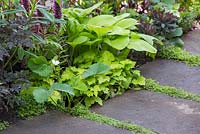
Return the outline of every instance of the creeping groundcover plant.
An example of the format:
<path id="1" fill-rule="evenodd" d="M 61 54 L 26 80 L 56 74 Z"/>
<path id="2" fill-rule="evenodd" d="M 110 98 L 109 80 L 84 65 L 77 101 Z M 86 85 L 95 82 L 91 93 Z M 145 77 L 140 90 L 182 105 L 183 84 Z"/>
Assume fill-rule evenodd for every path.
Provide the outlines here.
<path id="1" fill-rule="evenodd" d="M 134 2 L 131 0 L 119 0 L 115 2 L 108 0 L 70 1 L 54 0 L 50 1 L 38 0 L 17 0 L 13 1 L 7 0 L 1 0 L 0 5 L 0 75 L 0 130 L 5 129 L 8 125 L 7 121 L 11 113 L 21 118 L 29 118 L 43 113 L 48 109 L 56 109 L 70 112 L 78 110 L 83 107 L 84 110 L 77 115 L 93 120 L 97 117 L 101 117 L 99 122 L 109 121 L 106 124 L 112 124 L 121 128 L 127 128 L 132 131 L 137 130 L 136 126 L 116 120 L 109 122 L 110 118 L 88 112 L 88 108 L 95 104 L 103 105 L 104 101 L 113 97 L 121 94 L 130 89 L 138 89 L 150 87 L 155 83 L 143 77 L 137 68 L 141 63 L 135 62 L 139 59 L 141 59 L 140 55 L 144 55 L 143 57 L 155 58 L 158 50 L 158 56 L 162 58 L 176 59 L 194 65 L 199 65 L 199 56 L 191 56 L 188 52 L 183 52 L 181 48 L 177 48 L 177 46 L 182 46 L 183 42 L 180 38 L 183 33 L 191 29 L 195 21 L 200 16 L 199 3 L 195 1 L 190 1 L 194 4 L 191 5 L 181 0 L 174 1 L 160 0 L 139 0 Z M 166 87 L 165 91 L 169 89 L 175 91 L 177 89 Z M 164 88 L 156 83 L 160 91 Z M 192 17 L 187 24 L 187 16 Z M 87 116 L 83 114 L 87 110 Z M 134 57 L 132 61 L 129 57 Z M 187 94 L 181 92 L 179 94 Z"/>

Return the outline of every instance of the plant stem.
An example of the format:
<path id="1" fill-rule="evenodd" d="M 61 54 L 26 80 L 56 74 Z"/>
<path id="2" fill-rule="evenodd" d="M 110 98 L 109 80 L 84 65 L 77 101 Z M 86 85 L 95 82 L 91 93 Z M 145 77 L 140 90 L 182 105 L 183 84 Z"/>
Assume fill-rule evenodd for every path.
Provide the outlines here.
<path id="1" fill-rule="evenodd" d="M 18 47 L 17 46 L 12 54 L 3 67 L 4 68 L 8 67 L 7 66 L 10 62 L 12 58 L 13 58 L 17 51 Z"/>

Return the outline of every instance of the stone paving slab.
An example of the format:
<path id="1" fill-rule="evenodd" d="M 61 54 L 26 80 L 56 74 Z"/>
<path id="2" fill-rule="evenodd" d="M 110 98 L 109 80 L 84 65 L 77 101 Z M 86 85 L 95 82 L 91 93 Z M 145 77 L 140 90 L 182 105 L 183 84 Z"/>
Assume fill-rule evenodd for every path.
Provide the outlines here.
<path id="1" fill-rule="evenodd" d="M 159 81 L 160 84 L 174 86 L 174 87 L 183 89 L 193 93 L 196 93 L 200 95 L 200 67 L 190 67 L 183 63 L 174 61 L 172 60 L 156 60 L 152 62 L 150 62 L 140 67 L 141 73 L 143 75 L 147 78 L 151 78 L 156 80 Z"/>
<path id="2" fill-rule="evenodd" d="M 73 117 L 64 113 L 53 111 L 49 112 L 46 113 L 46 114 L 36 117 L 31 120 L 21 120 L 17 122 L 17 123 L 13 125 L 5 131 L 2 132 L 2 134 L 131 134 L 131 132 L 126 130 L 120 129 L 110 126 L 97 123 L 92 121 L 80 119 L 75 117 Z"/>
<path id="3" fill-rule="evenodd" d="M 200 134 L 200 103 L 193 102 L 187 100 L 177 99 L 161 94 L 148 91 L 135 91 L 131 90 L 122 95 L 106 101 L 103 107 L 95 106 L 92 110 L 98 113 L 115 118 L 121 120 L 131 121 L 132 122 L 153 130 L 162 134 Z"/>
<path id="4" fill-rule="evenodd" d="M 183 38 L 182 38 L 185 44 L 184 43 L 184 48 L 189 52 L 193 54 L 200 54 L 200 30 L 193 30 L 195 31 L 191 31 L 183 36 Z"/>

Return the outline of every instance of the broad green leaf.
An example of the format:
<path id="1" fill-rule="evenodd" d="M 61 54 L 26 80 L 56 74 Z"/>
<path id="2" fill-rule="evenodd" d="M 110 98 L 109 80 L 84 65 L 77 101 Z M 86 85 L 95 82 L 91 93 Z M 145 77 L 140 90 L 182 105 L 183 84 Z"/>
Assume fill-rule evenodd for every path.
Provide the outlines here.
<path id="1" fill-rule="evenodd" d="M 90 39 L 86 36 L 79 36 L 72 41 L 74 42 L 68 42 L 72 47 L 76 47 L 76 46 L 84 43 L 88 41 Z"/>
<path id="2" fill-rule="evenodd" d="M 85 16 L 89 14 L 95 9 L 102 5 L 103 3 L 104 2 L 100 2 L 96 4 L 89 8 L 85 9 L 81 12 L 80 16 Z"/>
<path id="3" fill-rule="evenodd" d="M 130 34 L 130 30 L 127 30 L 123 28 L 118 26 L 114 26 L 112 30 L 107 34 L 110 35 L 121 35 L 128 36 Z"/>
<path id="4" fill-rule="evenodd" d="M 101 37 L 109 32 L 111 29 L 110 27 L 102 27 L 93 25 L 89 25 L 87 26 L 90 31 L 93 31 L 99 36 L 97 37 Z"/>
<path id="5" fill-rule="evenodd" d="M 42 87 L 39 87 L 33 91 L 33 95 L 35 100 L 39 103 L 43 103 L 48 100 L 49 94 L 48 90 L 46 90 L 46 89 Z"/>
<path id="6" fill-rule="evenodd" d="M 18 54 L 19 59 L 22 60 L 25 54 L 25 52 L 23 48 L 21 47 L 19 47 L 17 52 Z"/>
<path id="7" fill-rule="evenodd" d="M 87 71 L 86 69 L 85 73 L 84 71 L 82 75 L 83 77 L 84 78 L 85 78 L 99 74 L 101 74 L 105 73 L 110 70 L 110 67 L 108 65 L 101 63 L 97 63 L 92 65 L 91 65 Z"/>
<path id="8" fill-rule="evenodd" d="M 116 16 L 115 17 L 116 20 L 119 21 L 130 16 L 130 13 L 126 13 Z"/>
<path id="9" fill-rule="evenodd" d="M 129 49 L 133 49 L 137 51 L 144 51 L 152 53 L 156 53 L 157 51 L 154 47 L 147 42 L 141 39 L 131 39 L 129 44 L 128 47 Z"/>
<path id="10" fill-rule="evenodd" d="M 51 86 L 50 91 L 51 91 L 55 90 L 65 92 L 71 94 L 69 95 L 74 95 L 74 91 L 71 86 L 67 85 L 69 84 L 57 83 L 55 83 Z"/>
<path id="11" fill-rule="evenodd" d="M 155 43 L 152 41 L 157 40 L 158 40 L 158 39 L 152 36 L 143 34 L 137 34 L 140 36 L 150 44 L 153 45 Z"/>
<path id="12" fill-rule="evenodd" d="M 131 33 L 131 39 L 140 39 L 141 37 L 138 33 L 132 32 Z"/>
<path id="13" fill-rule="evenodd" d="M 117 37 L 117 38 L 113 40 L 111 40 L 107 39 L 109 38 L 105 39 L 105 43 L 106 43 L 112 47 L 118 50 L 121 50 L 127 47 L 129 43 L 129 37 L 127 36 L 121 36 Z"/>
<path id="14" fill-rule="evenodd" d="M 88 25 L 101 26 L 112 26 L 115 22 L 116 24 L 116 19 L 111 15 L 100 15 L 92 18 L 88 21 Z"/>
<path id="15" fill-rule="evenodd" d="M 128 19 L 124 19 L 120 21 L 115 25 L 126 29 L 127 28 L 129 28 L 136 25 L 137 24 L 137 20 L 130 18 L 126 18 Z"/>
<path id="16" fill-rule="evenodd" d="M 48 63 L 45 57 L 41 56 L 38 57 L 29 59 L 28 63 L 28 67 L 32 70 L 31 71 L 43 77 L 47 77 L 51 75 L 49 74 L 52 74 L 53 70 L 52 66 L 48 64 Z"/>
<path id="17" fill-rule="evenodd" d="M 174 32 L 170 33 L 170 36 L 175 37 L 181 36 L 183 33 L 183 32 L 182 28 L 177 28 Z"/>
<path id="18" fill-rule="evenodd" d="M 87 91 L 88 89 L 87 85 L 79 78 L 77 77 L 73 77 L 68 83 L 71 87 L 80 91 Z"/>

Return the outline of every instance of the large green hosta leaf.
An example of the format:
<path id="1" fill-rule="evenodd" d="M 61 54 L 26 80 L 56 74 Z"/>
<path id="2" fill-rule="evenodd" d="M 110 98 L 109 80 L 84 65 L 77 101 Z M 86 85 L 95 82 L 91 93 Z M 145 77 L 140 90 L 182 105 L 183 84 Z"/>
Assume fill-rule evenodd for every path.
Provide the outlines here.
<path id="1" fill-rule="evenodd" d="M 126 18 L 128 19 L 124 19 L 118 22 L 116 25 L 117 26 L 124 28 L 129 28 L 136 25 L 137 24 L 137 20 L 130 18 Z"/>
<path id="2" fill-rule="evenodd" d="M 156 53 L 157 51 L 154 47 L 147 42 L 141 39 L 131 39 L 128 45 L 129 50 L 130 49 L 133 49 L 137 51 L 146 51 L 152 53 Z"/>
<path id="3" fill-rule="evenodd" d="M 76 47 L 76 46 L 84 43 L 88 41 L 90 39 L 86 36 L 79 36 L 72 41 L 73 42 L 68 42 L 72 47 Z"/>
<path id="4" fill-rule="evenodd" d="M 117 38 L 113 40 L 105 39 L 105 43 L 106 43 L 112 47 L 118 50 L 121 50 L 127 47 L 129 43 L 129 37 L 127 36 L 121 36 L 117 37 Z"/>
<path id="5" fill-rule="evenodd" d="M 90 31 L 94 31 L 97 35 L 99 37 L 101 37 L 108 33 L 112 28 L 110 27 L 104 27 L 92 25 L 89 25 L 87 26 Z"/>
<path id="6" fill-rule="evenodd" d="M 111 31 L 109 31 L 108 35 L 123 35 L 123 36 L 127 35 L 127 37 L 130 33 L 130 30 L 128 30 L 118 26 L 114 26 Z"/>
<path id="7" fill-rule="evenodd" d="M 111 15 L 100 15 L 92 18 L 88 21 L 88 25 L 101 26 L 111 26 L 117 22 L 117 20 Z"/>
<path id="8" fill-rule="evenodd" d="M 91 65 L 88 70 L 85 71 L 82 75 L 83 78 L 85 78 L 99 74 L 101 74 L 105 73 L 110 70 L 110 67 L 108 65 L 101 63 L 98 63 Z"/>

